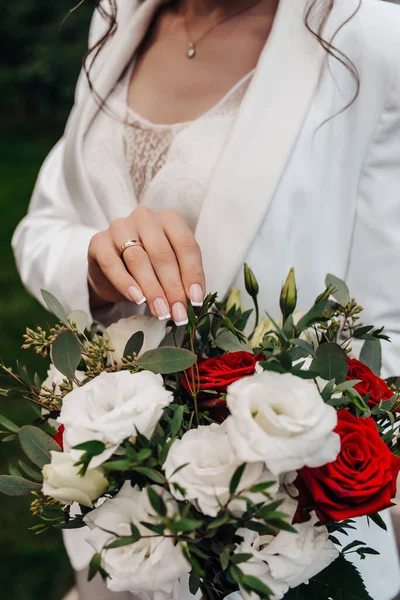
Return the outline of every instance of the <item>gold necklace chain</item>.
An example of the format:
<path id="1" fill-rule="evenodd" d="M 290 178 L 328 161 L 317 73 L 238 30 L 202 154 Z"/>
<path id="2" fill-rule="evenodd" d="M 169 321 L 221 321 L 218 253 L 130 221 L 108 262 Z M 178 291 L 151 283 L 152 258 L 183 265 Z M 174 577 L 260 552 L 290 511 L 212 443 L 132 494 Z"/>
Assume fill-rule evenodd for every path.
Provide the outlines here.
<path id="1" fill-rule="evenodd" d="M 188 59 L 192 59 L 196 56 L 198 44 L 206 37 L 215 29 L 221 25 L 237 17 L 251 9 L 260 4 L 261 0 L 257 0 L 257 1 L 251 4 L 251 5 L 224 19 L 215 24 L 203 34 L 198 39 L 194 41 L 191 37 L 188 25 L 186 13 L 184 16 L 184 23 L 186 31 L 189 41 L 189 46 L 186 55 Z"/>

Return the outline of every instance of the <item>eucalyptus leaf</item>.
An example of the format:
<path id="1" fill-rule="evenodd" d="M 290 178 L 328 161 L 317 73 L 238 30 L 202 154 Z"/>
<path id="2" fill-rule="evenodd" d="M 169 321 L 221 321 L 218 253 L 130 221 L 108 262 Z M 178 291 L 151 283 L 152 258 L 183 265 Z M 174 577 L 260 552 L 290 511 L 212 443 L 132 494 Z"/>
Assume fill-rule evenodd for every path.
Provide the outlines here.
<path id="1" fill-rule="evenodd" d="M 54 440 L 52 437 L 37 427 L 28 425 L 21 428 L 18 435 L 22 448 L 30 460 L 37 466 L 42 467 L 51 462 L 51 451 L 60 451 L 60 447 Z"/>
<path id="2" fill-rule="evenodd" d="M 0 475 L 0 493 L 10 496 L 22 496 L 30 494 L 33 491 L 40 491 L 41 487 L 40 483 L 35 483 L 23 478 L 6 475 Z"/>
<path id="3" fill-rule="evenodd" d="M 131 357 L 135 355 L 139 355 L 144 343 L 144 334 L 141 330 L 133 334 L 128 341 L 125 347 L 123 355 L 124 358 Z"/>
<path id="4" fill-rule="evenodd" d="M 326 276 L 325 283 L 326 287 L 332 287 L 333 289 L 332 295 L 338 303 L 342 306 L 346 306 L 351 300 L 349 290 L 345 282 L 340 279 L 331 273 Z"/>
<path id="5" fill-rule="evenodd" d="M 23 472 L 31 479 L 32 479 L 37 482 L 42 482 L 43 479 L 42 474 L 37 471 L 28 465 L 24 462 L 20 460 L 19 459 L 18 463 Z"/>
<path id="6" fill-rule="evenodd" d="M 0 416 L 0 425 L 4 427 L 11 432 L 16 433 L 19 431 L 20 427 L 6 417 L 1 415 Z"/>
<path id="7" fill-rule="evenodd" d="M 43 299 L 50 311 L 62 322 L 68 327 L 68 319 L 67 314 L 61 304 L 54 295 L 47 291 L 42 289 L 41 292 Z"/>
<path id="8" fill-rule="evenodd" d="M 245 351 L 247 352 L 251 351 L 249 347 L 238 339 L 232 332 L 226 329 L 222 329 L 217 335 L 215 339 L 215 343 L 217 347 L 227 352 Z"/>
<path id="9" fill-rule="evenodd" d="M 84 334 L 86 328 L 88 324 L 88 316 L 86 312 L 82 310 L 75 310 L 68 315 L 68 321 L 71 323 L 75 323 L 76 326 L 79 333 Z"/>
<path id="10" fill-rule="evenodd" d="M 51 347 L 51 358 L 54 365 L 63 375 L 69 379 L 75 379 L 75 373 L 81 359 L 81 349 L 79 341 L 75 334 L 68 330 L 61 332 Z"/>
<path id="11" fill-rule="evenodd" d="M 373 340 L 366 340 L 363 345 L 360 354 L 359 360 L 371 369 L 374 374 L 378 376 L 380 375 L 382 364 L 382 356 L 381 343 L 379 339 L 375 339 Z"/>
<path id="12" fill-rule="evenodd" d="M 311 370 L 317 370 L 322 378 L 328 381 L 334 379 L 337 384 L 343 383 L 346 379 L 348 371 L 348 365 L 346 353 L 344 351 L 337 343 L 327 343 L 320 346 L 316 351 L 317 357 L 311 364 Z"/>
<path id="13" fill-rule="evenodd" d="M 169 374 L 183 371 L 191 367 L 196 363 L 197 359 L 196 355 L 189 351 L 184 349 L 172 347 L 160 347 L 160 348 L 149 351 L 143 354 L 139 360 L 135 363 L 140 367 L 155 373 L 165 374 Z"/>

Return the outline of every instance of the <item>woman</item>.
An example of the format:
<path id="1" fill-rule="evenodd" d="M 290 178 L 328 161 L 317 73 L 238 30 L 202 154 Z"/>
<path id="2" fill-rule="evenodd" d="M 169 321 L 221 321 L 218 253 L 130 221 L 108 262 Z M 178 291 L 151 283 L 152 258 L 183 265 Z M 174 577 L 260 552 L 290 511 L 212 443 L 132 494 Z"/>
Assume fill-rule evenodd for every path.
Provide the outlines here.
<path id="1" fill-rule="evenodd" d="M 260 279 L 260 305 L 277 315 L 280 285 L 290 267 L 294 264 L 299 288 L 299 306 L 307 306 L 322 288 L 327 271 L 347 280 L 353 295 L 366 307 L 365 320 L 386 326 L 393 342 L 384 355 L 385 375 L 398 374 L 400 365 L 400 281 L 398 264 L 400 253 L 400 8 L 377 0 L 186 0 L 172 3 L 161 0 L 119 0 L 116 23 L 111 22 L 112 37 L 107 34 L 108 23 L 100 11 L 94 18 L 91 35 L 97 57 L 90 70 L 90 82 L 82 75 L 78 84 L 76 102 L 64 136 L 43 166 L 28 214 L 15 233 L 13 245 L 23 282 L 38 299 L 42 287 L 54 293 L 67 309 L 84 309 L 104 324 L 146 308 L 159 319 L 173 318 L 178 325 L 186 322 L 186 298 L 198 305 L 208 289 L 224 295 L 231 286 L 242 288 L 241 268 L 246 259 Z M 373 599 L 390 600 L 400 589 L 400 574 L 393 535 L 361 523 L 356 536 L 381 551 L 382 556 L 359 565 Z M 83 546 L 72 548 L 72 561 L 78 571 L 88 564 Z M 108 6 L 113 16 L 115 1 Z"/>

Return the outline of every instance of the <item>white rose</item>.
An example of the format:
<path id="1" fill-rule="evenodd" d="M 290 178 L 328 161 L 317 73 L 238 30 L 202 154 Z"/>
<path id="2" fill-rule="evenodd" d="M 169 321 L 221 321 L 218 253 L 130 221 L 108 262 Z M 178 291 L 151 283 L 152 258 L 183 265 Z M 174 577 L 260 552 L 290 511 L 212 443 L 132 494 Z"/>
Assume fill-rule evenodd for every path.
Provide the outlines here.
<path id="1" fill-rule="evenodd" d="M 147 593 L 155 600 L 169 600 L 176 598 L 179 578 L 187 575 L 190 571 L 190 566 L 186 561 L 179 545 L 175 545 L 171 538 L 155 537 L 148 537 L 132 544 L 114 549 L 103 549 L 120 536 L 131 536 L 131 524 L 135 525 L 143 536 L 153 536 L 152 532 L 142 525 L 141 522 L 159 523 L 159 519 L 149 501 L 146 489 L 133 488 L 128 480 L 116 496 L 87 515 L 84 520 L 91 530 L 86 539 L 98 553 L 102 553 L 102 566 L 109 575 L 108 588 L 115 592 L 129 591 L 141 598 L 148 598 Z M 162 496 L 168 508 L 169 517 L 178 512 L 177 505 L 168 492 L 159 486 L 152 486 L 155 491 Z"/>
<path id="2" fill-rule="evenodd" d="M 225 424 L 219 425 L 214 423 L 209 426 L 203 426 L 186 432 L 180 440 L 175 440 L 169 451 L 164 467 L 165 473 L 169 482 L 179 484 L 185 491 L 185 499 L 195 504 L 203 514 L 213 517 L 219 513 L 222 505 L 226 504 L 230 495 L 229 488 L 232 477 L 237 469 L 242 463 L 235 454 L 228 437 Z M 266 477 L 263 481 L 276 481 L 275 492 L 279 488 L 275 477 L 265 472 L 263 462 L 248 464 L 241 478 L 237 492 L 244 490 L 259 482 L 262 474 Z M 245 502 L 236 501 L 230 506 L 231 512 L 243 513 L 246 508 Z M 182 495 L 172 486 L 172 492 L 177 499 L 182 499 Z M 186 465 L 178 471 L 182 465 Z M 269 491 L 273 493 L 272 487 Z"/>
<path id="3" fill-rule="evenodd" d="M 44 466 L 42 472 L 44 478 L 42 491 L 44 495 L 49 496 L 64 504 L 69 505 L 75 502 L 91 508 L 94 501 L 98 499 L 108 488 L 108 482 L 101 467 L 87 470 L 84 476 L 79 475 L 79 467 L 75 467 L 76 457 L 68 453 L 51 451 L 51 463 Z"/>
<path id="4" fill-rule="evenodd" d="M 51 363 L 47 372 L 47 377 L 42 384 L 41 391 L 45 397 L 47 394 L 43 388 L 53 389 L 53 383 L 55 387 L 54 391 L 56 395 L 61 395 L 60 387 L 63 382 L 67 378 Z M 75 374 L 76 379 L 81 382 L 86 378 L 86 373 L 82 371 L 76 371 Z M 54 419 L 47 419 L 50 426 L 57 430 L 59 426 L 58 422 Z M 46 409 L 42 409 L 42 414 L 46 416 L 50 412 Z M 73 387 L 78 387 L 74 382 Z"/>
<path id="5" fill-rule="evenodd" d="M 150 439 L 165 407 L 173 401 L 173 394 L 164 388 L 162 377 L 149 371 L 144 371 L 132 374 L 127 371 L 121 371 L 116 373 L 103 373 L 85 385 L 74 390 L 65 397 L 58 422 L 65 426 L 64 438 L 64 447 L 67 451 L 84 442 L 95 440 L 99 440 L 106 444 L 105 451 L 92 459 L 90 466 L 93 468 L 103 463 L 115 452 L 124 440 L 135 437 L 138 432 Z"/>
<path id="6" fill-rule="evenodd" d="M 308 581 L 323 570 L 339 556 L 339 551 L 329 539 L 329 533 L 326 527 L 315 527 L 317 519 L 314 514 L 314 518 L 306 523 L 293 525 L 297 532 L 296 534 L 284 531 L 280 531 L 276 537 L 259 534 L 250 530 L 240 529 L 236 533 L 244 538 L 243 542 L 235 548 L 235 553 L 253 553 L 253 558 L 249 561 L 240 565 L 244 573 L 260 577 L 275 593 L 274 600 L 280 600 L 288 590 L 288 588 L 294 588 Z M 279 508 L 293 518 L 297 506 L 297 502 L 286 496 L 285 502 Z M 250 597 L 243 594 L 244 599 Z"/>
<path id="7" fill-rule="evenodd" d="M 337 424 L 337 414 L 334 408 L 324 403 L 314 382 L 296 377 L 289 373 L 281 374 L 269 371 L 241 379 L 228 387 L 227 394 L 227 404 L 231 414 L 226 421 L 229 437 L 239 459 L 245 462 L 264 461 L 268 469 L 276 475 L 301 468 L 305 466 L 318 467 L 334 461 L 338 456 L 340 449 L 340 437 L 333 431 Z"/>
<path id="8" fill-rule="evenodd" d="M 107 328 L 104 333 L 109 339 L 111 347 L 115 350 L 110 357 L 112 361 L 121 362 L 124 352 L 127 343 L 134 333 L 141 331 L 144 333 L 144 343 L 139 355 L 158 347 L 166 335 L 166 322 L 148 316 L 142 315 L 121 319 Z"/>

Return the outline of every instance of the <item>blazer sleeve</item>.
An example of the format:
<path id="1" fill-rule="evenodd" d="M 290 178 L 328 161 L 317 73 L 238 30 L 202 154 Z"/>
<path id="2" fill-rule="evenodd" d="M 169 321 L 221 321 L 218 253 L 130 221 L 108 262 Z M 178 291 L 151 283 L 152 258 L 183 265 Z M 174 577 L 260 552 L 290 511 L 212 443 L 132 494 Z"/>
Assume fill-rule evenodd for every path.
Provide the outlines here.
<path id="1" fill-rule="evenodd" d="M 63 167 L 64 142 L 62 138 L 49 155 L 41 169 L 31 200 L 27 215 L 17 227 L 12 240 L 12 245 L 21 278 L 26 288 L 42 303 L 41 289 L 46 289 L 58 298 L 66 310 L 82 309 L 90 313 L 87 280 L 87 251 L 89 243 L 96 230 L 81 223 L 70 197 L 64 178 Z M 91 24 L 89 38 L 89 46 L 105 32 L 106 23 L 96 10 Z M 87 86 L 85 74 L 81 71 L 76 88 L 75 103 L 79 102 Z"/>
<path id="2" fill-rule="evenodd" d="M 394 82 L 367 154 L 359 184 L 355 223 L 347 279 L 351 292 L 365 309 L 362 318 L 363 324 L 384 325 L 392 343 L 382 341 L 383 355 L 382 375 L 386 377 L 400 375 L 400 75 Z"/>

